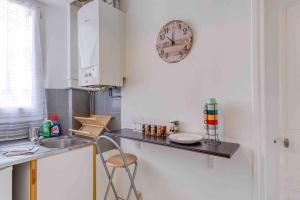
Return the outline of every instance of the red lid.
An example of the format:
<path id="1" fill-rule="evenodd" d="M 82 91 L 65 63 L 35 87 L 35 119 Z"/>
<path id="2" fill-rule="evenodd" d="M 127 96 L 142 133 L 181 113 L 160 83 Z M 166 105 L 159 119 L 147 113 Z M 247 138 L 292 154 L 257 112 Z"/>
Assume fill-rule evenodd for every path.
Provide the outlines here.
<path id="1" fill-rule="evenodd" d="M 58 119 L 58 115 L 51 115 L 50 118 L 50 120 L 55 121 L 59 120 Z"/>

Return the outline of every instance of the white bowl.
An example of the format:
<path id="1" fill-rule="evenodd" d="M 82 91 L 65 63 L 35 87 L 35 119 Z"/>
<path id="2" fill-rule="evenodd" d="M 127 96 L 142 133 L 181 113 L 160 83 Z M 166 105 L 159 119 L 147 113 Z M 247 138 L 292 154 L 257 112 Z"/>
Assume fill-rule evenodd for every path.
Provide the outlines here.
<path id="1" fill-rule="evenodd" d="M 176 134 L 172 134 L 167 138 L 171 139 L 169 140 L 176 143 L 185 144 L 193 144 L 198 142 L 203 138 L 202 136 L 198 134 L 186 133 L 178 133 Z"/>

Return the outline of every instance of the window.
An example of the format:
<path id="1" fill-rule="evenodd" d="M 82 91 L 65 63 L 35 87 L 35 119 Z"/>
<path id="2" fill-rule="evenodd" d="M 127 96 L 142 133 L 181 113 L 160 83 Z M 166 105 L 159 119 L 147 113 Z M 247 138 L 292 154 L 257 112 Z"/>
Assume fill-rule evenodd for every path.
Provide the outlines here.
<path id="1" fill-rule="evenodd" d="M 43 81 L 43 72 L 41 51 L 40 38 L 40 15 L 38 6 L 32 1 L 0 0 L 0 141 L 3 140 L 27 137 L 27 131 L 30 126 L 35 126 L 43 120 L 46 111 L 45 107 Z"/>
<path id="2" fill-rule="evenodd" d="M 1 93 L 0 104 L 0 108 L 27 108 L 32 106 L 32 83 L 33 61 L 32 57 L 33 51 L 33 29 L 32 25 L 33 21 L 30 11 L 24 6 L 17 4 L 8 3 L 7 0 L 1 0 L 0 11 L 0 67 L 0 95 Z"/>

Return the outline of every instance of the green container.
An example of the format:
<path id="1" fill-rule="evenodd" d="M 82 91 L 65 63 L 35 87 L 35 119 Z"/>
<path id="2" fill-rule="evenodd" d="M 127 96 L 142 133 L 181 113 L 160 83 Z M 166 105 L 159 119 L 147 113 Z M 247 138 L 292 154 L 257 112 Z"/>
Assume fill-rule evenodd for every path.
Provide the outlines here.
<path id="1" fill-rule="evenodd" d="M 50 121 L 46 121 L 42 124 L 41 131 L 41 135 L 46 138 L 52 137 L 51 136 L 51 123 Z"/>
<path id="2" fill-rule="evenodd" d="M 208 104 L 217 104 L 216 99 L 214 98 L 210 98 Z"/>
<path id="3" fill-rule="evenodd" d="M 208 111 L 217 111 L 217 102 L 215 98 L 211 98 L 208 100 L 207 107 Z"/>

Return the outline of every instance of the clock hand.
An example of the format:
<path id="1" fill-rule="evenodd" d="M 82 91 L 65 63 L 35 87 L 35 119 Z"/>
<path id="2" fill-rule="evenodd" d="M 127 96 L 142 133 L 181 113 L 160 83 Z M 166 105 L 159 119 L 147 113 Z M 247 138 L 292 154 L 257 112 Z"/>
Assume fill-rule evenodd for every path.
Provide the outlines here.
<path id="1" fill-rule="evenodd" d="M 167 37 L 171 42 L 172 46 L 175 45 L 175 41 L 170 38 L 167 36 Z"/>
<path id="2" fill-rule="evenodd" d="M 172 33 L 172 40 L 175 45 L 174 37 L 174 34 L 175 32 L 173 28 Z"/>
<path id="3" fill-rule="evenodd" d="M 173 46 L 175 43 L 172 39 L 167 36 L 166 35 L 167 39 L 169 39 L 171 42 Z"/>
<path id="4" fill-rule="evenodd" d="M 172 38 L 171 40 L 167 35 L 166 37 L 172 42 Z"/>

